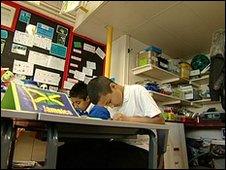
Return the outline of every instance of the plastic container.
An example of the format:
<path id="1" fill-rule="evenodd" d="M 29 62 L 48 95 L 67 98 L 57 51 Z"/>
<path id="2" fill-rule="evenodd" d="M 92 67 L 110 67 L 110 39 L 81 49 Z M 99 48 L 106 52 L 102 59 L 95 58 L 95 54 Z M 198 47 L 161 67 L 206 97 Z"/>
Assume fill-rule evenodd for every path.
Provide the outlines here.
<path id="1" fill-rule="evenodd" d="M 185 62 L 178 63 L 180 64 L 180 78 L 186 79 L 189 80 L 190 73 L 191 67 L 191 65 L 190 64 Z"/>
<path id="2" fill-rule="evenodd" d="M 137 66 L 140 67 L 138 66 L 143 66 L 148 64 L 152 64 L 156 65 L 157 63 L 157 56 L 156 58 L 157 54 L 155 52 L 149 51 L 145 52 L 147 51 L 142 51 L 138 54 L 137 61 Z"/>

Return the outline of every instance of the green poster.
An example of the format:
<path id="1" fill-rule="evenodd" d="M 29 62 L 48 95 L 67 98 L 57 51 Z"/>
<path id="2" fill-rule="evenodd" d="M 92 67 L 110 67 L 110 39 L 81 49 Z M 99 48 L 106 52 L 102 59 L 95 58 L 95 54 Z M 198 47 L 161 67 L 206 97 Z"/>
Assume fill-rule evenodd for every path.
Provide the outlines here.
<path id="1" fill-rule="evenodd" d="M 19 20 L 19 21 L 29 24 L 31 18 L 31 14 L 22 10 L 20 13 Z"/>
<path id="2" fill-rule="evenodd" d="M 82 46 L 81 42 L 74 42 L 74 48 L 81 48 Z"/>

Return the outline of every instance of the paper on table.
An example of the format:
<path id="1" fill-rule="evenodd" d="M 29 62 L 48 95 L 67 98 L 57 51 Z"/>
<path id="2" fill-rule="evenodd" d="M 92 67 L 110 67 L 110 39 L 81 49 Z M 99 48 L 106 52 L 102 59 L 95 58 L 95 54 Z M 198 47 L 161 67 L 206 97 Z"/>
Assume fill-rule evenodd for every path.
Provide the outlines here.
<path id="1" fill-rule="evenodd" d="M 78 79 L 76 80 L 84 81 L 85 77 L 85 73 L 75 70 L 74 74 L 74 78 Z"/>
<path id="2" fill-rule="evenodd" d="M 85 75 L 92 76 L 93 74 L 93 70 L 85 67 L 83 67 L 82 71 Z"/>
<path id="3" fill-rule="evenodd" d="M 39 69 L 36 69 L 35 72 L 34 77 L 34 81 L 37 81 L 38 82 L 47 84 L 52 85 L 58 86 L 59 84 L 59 82 L 61 78 L 59 74 L 43 70 Z"/>
<path id="4" fill-rule="evenodd" d="M 48 50 L 52 49 L 51 48 L 52 40 L 48 38 L 46 38 L 36 34 L 34 37 L 34 46 L 36 46 L 43 49 Z"/>
<path id="5" fill-rule="evenodd" d="M 95 62 L 87 61 L 86 63 L 86 67 L 92 69 L 94 69 L 95 71 L 96 67 L 96 63 Z"/>
<path id="6" fill-rule="evenodd" d="M 72 56 L 71 55 L 71 59 L 78 61 L 81 61 L 81 58 L 80 57 Z"/>
<path id="7" fill-rule="evenodd" d="M 68 81 L 64 81 L 64 89 L 66 89 L 71 90 L 71 89 L 74 85 L 75 83 L 70 82 Z"/>
<path id="8" fill-rule="evenodd" d="M 95 46 L 89 45 L 91 44 L 84 43 L 83 49 L 86 51 L 88 51 L 94 53 L 95 53 Z"/>
<path id="9" fill-rule="evenodd" d="M 98 47 L 96 51 L 95 51 L 98 56 L 103 59 L 104 59 L 105 55 L 105 53 Z"/>
<path id="10" fill-rule="evenodd" d="M 13 42 L 11 52 L 14 53 L 21 54 L 22 55 L 26 55 L 27 47 L 21 45 L 15 44 Z"/>
<path id="11" fill-rule="evenodd" d="M 13 42 L 27 46 L 32 47 L 33 47 L 34 41 L 34 36 L 30 35 L 31 34 L 26 33 L 16 30 L 14 34 Z"/>
<path id="12" fill-rule="evenodd" d="M 27 62 L 16 60 L 14 60 L 13 67 L 13 73 L 24 75 L 31 76 L 33 75 L 34 64 L 29 63 Z"/>

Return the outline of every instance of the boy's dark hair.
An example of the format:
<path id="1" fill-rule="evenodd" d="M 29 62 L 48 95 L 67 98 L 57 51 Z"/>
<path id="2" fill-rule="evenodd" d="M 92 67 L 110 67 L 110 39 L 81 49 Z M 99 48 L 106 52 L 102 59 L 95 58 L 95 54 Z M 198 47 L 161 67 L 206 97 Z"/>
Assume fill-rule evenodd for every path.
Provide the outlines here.
<path id="1" fill-rule="evenodd" d="M 87 87 L 87 91 L 90 99 L 93 104 L 97 104 L 101 96 L 102 95 L 106 95 L 104 94 L 110 93 L 112 92 L 110 87 L 110 83 L 115 83 L 112 80 L 107 78 L 103 76 L 99 76 L 99 77 L 94 78 L 88 83 Z"/>
<path id="2" fill-rule="evenodd" d="M 74 85 L 70 91 L 69 95 L 71 96 L 69 97 L 78 97 L 78 98 L 86 100 L 88 94 L 87 93 L 87 86 L 84 82 L 80 81 Z"/>

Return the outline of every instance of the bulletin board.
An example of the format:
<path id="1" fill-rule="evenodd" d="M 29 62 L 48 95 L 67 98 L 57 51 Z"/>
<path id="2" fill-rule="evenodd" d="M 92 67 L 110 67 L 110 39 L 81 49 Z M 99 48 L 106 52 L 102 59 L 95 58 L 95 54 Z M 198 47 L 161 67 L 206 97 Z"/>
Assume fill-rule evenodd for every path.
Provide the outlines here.
<path id="1" fill-rule="evenodd" d="M 12 6 L 16 9 L 16 13 L 14 17 L 13 26 L 14 27 L 8 28 L 1 25 L 1 67 L 7 67 L 11 71 L 18 70 L 14 73 L 16 73 L 21 71 L 19 67 L 22 63 L 25 69 L 26 63 L 29 70 L 30 68 L 30 73 L 26 72 L 26 77 L 32 79 L 36 78 L 37 80 L 42 77 L 41 74 L 46 75 L 50 75 L 53 81 L 58 80 L 60 81 L 48 84 L 47 80 L 39 80 L 43 83 L 60 88 L 62 84 L 62 81 L 65 69 L 65 64 L 66 58 L 70 56 L 71 49 L 68 48 L 70 40 L 70 36 L 72 32 L 73 28 L 66 24 L 56 20 L 44 15 L 31 10 L 12 2 L 8 2 L 0 2 L 7 5 Z M 30 36 L 28 34 L 28 30 L 33 31 L 32 26 L 33 24 L 36 29 L 36 33 L 33 35 L 34 39 L 34 43 L 32 46 L 30 42 L 31 38 L 25 39 Z M 29 56 L 32 55 L 37 55 L 35 59 Z M 26 29 L 27 25 L 31 25 L 30 29 Z M 44 62 L 43 58 L 44 59 L 49 62 Z M 14 65 L 18 66 L 16 70 Z M 37 70 L 41 72 L 36 74 Z M 59 67 L 56 70 L 55 66 Z M 15 60 L 17 62 L 15 65 Z"/>
<path id="2" fill-rule="evenodd" d="M 64 86 L 66 89 L 70 89 L 73 84 L 73 80 L 78 81 L 83 81 L 87 84 L 91 79 L 97 76 L 103 75 L 104 71 L 105 57 L 105 51 L 106 45 L 95 41 L 87 37 L 76 34 L 73 35 L 73 40 L 72 44 L 70 57 L 68 59 L 68 70 L 69 71 L 65 72 Z"/>
<path id="3" fill-rule="evenodd" d="M 73 33 L 73 27 L 64 23 L 22 6 L 14 2 L 4 1 L 3 4 L 15 8 L 15 13 L 7 14 L 14 17 L 13 21 L 6 26 L 1 25 L 1 50 L 1 67 L 7 67 L 11 71 L 15 72 L 14 64 L 17 66 L 22 65 L 29 69 L 23 69 L 30 72 L 26 74 L 26 78 L 49 85 L 48 87 L 70 89 L 78 80 L 83 81 L 86 83 L 95 76 L 103 75 L 104 71 L 105 57 L 105 44 L 103 44 L 84 36 Z M 50 43 L 41 43 L 31 46 L 30 39 L 26 40 L 28 32 L 27 25 L 31 25 L 29 30 L 32 32 L 34 25 L 36 29 L 34 36 L 37 39 L 44 38 Z M 85 74 L 84 78 L 75 73 Z M 3 34 L 7 34 L 7 37 L 2 36 L 2 30 Z M 53 83 L 53 84 L 48 81 L 57 81 Z M 62 60 L 64 64 L 62 68 Z M 32 63 L 33 67 L 29 64 Z M 22 43 L 19 41 L 25 41 Z M 51 46 L 48 44 L 51 43 Z"/>

